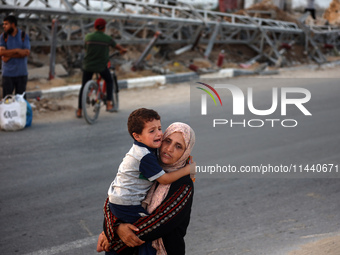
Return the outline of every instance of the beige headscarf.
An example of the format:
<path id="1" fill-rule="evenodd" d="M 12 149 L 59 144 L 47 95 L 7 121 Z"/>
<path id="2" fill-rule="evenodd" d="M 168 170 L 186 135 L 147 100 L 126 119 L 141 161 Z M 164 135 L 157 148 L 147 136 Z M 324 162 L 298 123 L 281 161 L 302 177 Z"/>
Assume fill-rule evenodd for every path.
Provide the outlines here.
<path id="1" fill-rule="evenodd" d="M 174 122 L 176 123 L 171 124 L 166 130 L 163 136 L 163 140 L 164 140 L 169 136 L 174 133 L 178 132 L 182 134 L 185 142 L 186 149 L 181 157 L 178 161 L 171 165 L 162 165 L 163 169 L 167 172 L 170 172 L 175 171 L 185 166 L 188 158 L 195 143 L 195 134 L 191 127 L 188 125 L 184 123 L 178 122 Z"/>
<path id="2" fill-rule="evenodd" d="M 178 161 L 171 165 L 162 165 L 163 169 L 167 172 L 175 171 L 185 166 L 188 158 L 189 158 L 191 151 L 194 146 L 195 142 L 195 134 L 192 128 L 188 125 L 184 123 L 179 122 L 175 122 L 168 127 L 165 132 L 163 136 L 163 140 L 164 140 L 173 133 L 178 132 L 182 134 L 185 142 L 186 148 L 182 156 Z M 156 190 L 156 182 L 151 188 L 148 193 L 146 198 L 142 203 L 147 206 L 146 208 L 149 213 L 153 212 L 156 208 L 160 205 L 167 195 L 171 184 L 164 185 L 159 183 Z M 153 241 L 153 246 L 157 251 L 157 255 L 163 255 L 167 254 L 161 238 Z"/>

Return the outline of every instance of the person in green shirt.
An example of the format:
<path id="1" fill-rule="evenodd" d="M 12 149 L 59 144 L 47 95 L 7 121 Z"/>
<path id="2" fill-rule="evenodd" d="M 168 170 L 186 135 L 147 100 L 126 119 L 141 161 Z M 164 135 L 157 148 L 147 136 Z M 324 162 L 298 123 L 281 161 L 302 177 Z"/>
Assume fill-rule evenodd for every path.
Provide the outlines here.
<path id="1" fill-rule="evenodd" d="M 109 35 L 105 34 L 106 22 L 103 18 L 99 18 L 95 20 L 94 27 L 96 31 L 85 36 L 85 56 L 83 62 L 83 69 L 82 84 L 79 95 L 78 100 L 78 108 L 76 112 L 76 116 L 81 119 L 82 115 L 82 95 L 85 84 L 90 80 L 91 80 L 94 73 L 100 73 L 101 77 L 105 80 L 106 84 L 107 99 L 106 110 L 112 112 L 114 109 L 112 103 L 113 82 L 111 74 L 107 66 L 109 59 L 109 47 L 115 48 L 119 50 L 121 54 L 124 54 L 127 50 L 115 42 Z"/>

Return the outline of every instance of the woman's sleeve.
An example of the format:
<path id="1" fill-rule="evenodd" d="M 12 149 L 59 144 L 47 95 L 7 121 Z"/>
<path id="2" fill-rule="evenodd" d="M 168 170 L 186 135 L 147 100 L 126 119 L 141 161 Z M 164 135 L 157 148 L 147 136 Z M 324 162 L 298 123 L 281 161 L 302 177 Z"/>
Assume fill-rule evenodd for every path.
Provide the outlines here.
<path id="1" fill-rule="evenodd" d="M 193 197 L 193 186 L 187 183 L 180 183 L 176 185 L 176 181 L 171 188 L 168 196 L 160 206 L 149 216 L 141 218 L 136 222 L 133 225 L 140 229 L 136 234 L 139 238 L 145 241 L 152 241 L 165 235 L 183 223 L 183 220 L 190 216 L 191 208 Z M 119 253 L 127 247 L 118 237 L 114 235 L 119 224 L 116 217 L 112 215 L 107 204 L 104 208 L 105 219 L 104 224 L 104 230 L 108 238 L 111 245 L 111 249 Z"/>
<path id="2" fill-rule="evenodd" d="M 118 220 L 118 219 L 115 215 L 114 216 L 110 210 L 109 205 L 109 198 L 107 198 L 104 204 L 103 210 L 104 212 L 104 221 L 103 226 L 104 232 L 110 244 L 112 244 L 120 240 L 117 236 L 116 231 L 120 223 L 122 223 L 122 222 Z"/>

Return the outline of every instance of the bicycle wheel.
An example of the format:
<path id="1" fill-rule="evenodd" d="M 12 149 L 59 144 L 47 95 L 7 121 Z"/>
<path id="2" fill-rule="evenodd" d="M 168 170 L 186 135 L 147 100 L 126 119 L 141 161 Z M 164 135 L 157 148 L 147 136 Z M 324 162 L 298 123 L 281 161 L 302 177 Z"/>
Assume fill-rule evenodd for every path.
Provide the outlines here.
<path id="1" fill-rule="evenodd" d="M 85 84 L 82 96 L 82 107 L 85 119 L 86 120 L 88 124 L 93 124 L 96 120 L 98 117 L 100 111 L 100 107 L 99 90 L 98 84 L 95 81 L 91 80 Z"/>
<path id="2" fill-rule="evenodd" d="M 112 98 L 113 108 L 115 112 L 117 112 L 119 108 L 119 89 L 116 75 L 115 74 L 115 73 L 112 74 L 113 82 L 113 93 Z"/>

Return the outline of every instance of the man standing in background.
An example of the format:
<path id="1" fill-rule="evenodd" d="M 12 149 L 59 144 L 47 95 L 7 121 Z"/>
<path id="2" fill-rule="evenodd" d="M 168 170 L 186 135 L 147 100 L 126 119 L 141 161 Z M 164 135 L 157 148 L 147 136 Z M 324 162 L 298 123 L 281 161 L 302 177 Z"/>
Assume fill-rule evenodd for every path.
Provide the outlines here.
<path id="1" fill-rule="evenodd" d="M 27 58 L 30 53 L 30 43 L 28 35 L 24 34 L 26 33 L 17 28 L 17 20 L 15 16 L 10 15 L 5 17 L 3 23 L 4 33 L 1 34 L 0 39 L 0 56 L 2 60 L 2 75 L 3 97 L 7 95 L 12 94 L 14 90 L 16 94 L 23 94 L 26 90 L 27 80 L 28 76 L 27 65 Z"/>
<path id="2" fill-rule="evenodd" d="M 305 13 L 308 12 L 309 12 L 314 20 L 316 19 L 315 10 L 314 4 L 314 0 L 307 0 L 307 5 L 304 11 Z"/>

